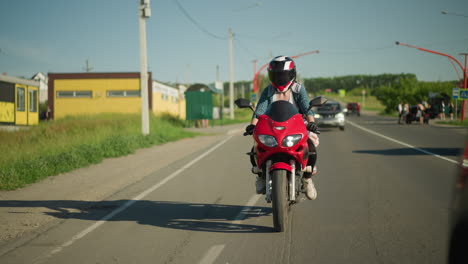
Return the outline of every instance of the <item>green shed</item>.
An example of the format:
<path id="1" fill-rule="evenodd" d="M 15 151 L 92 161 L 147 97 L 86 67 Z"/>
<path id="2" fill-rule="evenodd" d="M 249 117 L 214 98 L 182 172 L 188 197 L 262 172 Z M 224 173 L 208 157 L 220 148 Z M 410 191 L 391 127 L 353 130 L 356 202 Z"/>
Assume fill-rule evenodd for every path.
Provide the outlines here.
<path id="1" fill-rule="evenodd" d="M 204 120 L 202 119 L 213 120 L 213 93 L 221 93 L 221 91 L 213 87 L 208 86 L 203 84 L 194 84 L 189 87 L 185 92 L 186 106 L 186 120 Z"/>

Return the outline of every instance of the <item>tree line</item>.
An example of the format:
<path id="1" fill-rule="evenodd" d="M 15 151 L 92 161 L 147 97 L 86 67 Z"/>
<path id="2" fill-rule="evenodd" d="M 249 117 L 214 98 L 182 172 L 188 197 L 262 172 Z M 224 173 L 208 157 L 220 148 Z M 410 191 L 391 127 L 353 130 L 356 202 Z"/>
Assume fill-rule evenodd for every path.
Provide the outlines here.
<path id="1" fill-rule="evenodd" d="M 361 95 L 362 90 L 366 90 L 366 95 L 375 96 L 386 108 L 385 112 L 394 112 L 399 102 L 406 102 L 411 105 L 417 104 L 424 101 L 428 102 L 436 100 L 439 101 L 442 99 L 447 102 L 451 97 L 453 87 L 460 87 L 459 81 L 419 81 L 414 73 L 402 73 L 400 74 L 359 75 L 352 75 L 333 77 L 304 78 L 298 75 L 298 80 L 304 84 L 308 93 L 314 95 L 324 94 L 326 89 L 330 89 L 332 93 L 341 90 L 345 90 L 347 94 L 354 95 Z M 250 99 L 251 93 L 252 81 L 239 81 L 234 84 L 237 99 L 240 95 L 239 90 L 244 89 L 244 96 Z M 268 77 L 264 75 L 259 75 L 259 84 L 260 90 L 266 87 L 269 83 Z M 229 83 L 225 81 L 224 86 L 225 96 L 229 96 Z M 228 98 L 225 97 L 225 103 Z"/>

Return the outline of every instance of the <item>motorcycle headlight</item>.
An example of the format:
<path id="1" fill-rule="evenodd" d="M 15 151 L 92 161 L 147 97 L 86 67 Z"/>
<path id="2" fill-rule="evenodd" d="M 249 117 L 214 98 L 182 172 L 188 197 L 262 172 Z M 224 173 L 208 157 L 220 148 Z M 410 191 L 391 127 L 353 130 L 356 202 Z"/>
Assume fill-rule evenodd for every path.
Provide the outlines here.
<path id="1" fill-rule="evenodd" d="M 295 134 L 293 135 L 289 135 L 284 138 L 282 142 L 282 146 L 285 147 L 291 147 L 295 145 L 302 139 L 302 135 L 300 134 Z"/>
<path id="2" fill-rule="evenodd" d="M 270 135 L 258 135 L 258 137 L 261 143 L 268 147 L 276 147 L 278 144 L 275 138 L 276 137 L 274 137 Z"/>

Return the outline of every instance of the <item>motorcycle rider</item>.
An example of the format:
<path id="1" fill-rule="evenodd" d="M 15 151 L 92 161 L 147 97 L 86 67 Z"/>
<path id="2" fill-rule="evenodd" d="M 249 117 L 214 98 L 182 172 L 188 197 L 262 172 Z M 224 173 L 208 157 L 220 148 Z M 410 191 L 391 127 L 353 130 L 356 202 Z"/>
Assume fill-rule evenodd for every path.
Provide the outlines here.
<path id="1" fill-rule="evenodd" d="M 308 141 L 309 151 L 313 154 L 309 156 L 308 164 L 313 168 L 313 173 L 304 173 L 303 182 L 306 192 L 306 197 L 310 200 L 316 200 L 317 192 L 311 178 L 316 172 L 315 164 L 317 159 L 316 148 L 318 145 L 318 138 L 316 133 L 318 128 L 315 122 L 313 111 L 306 112 L 309 107 L 309 99 L 304 86 L 296 81 L 296 66 L 294 62 L 290 57 L 284 56 L 277 56 L 271 60 L 268 66 L 268 74 L 271 84 L 264 89 L 257 105 L 250 124 L 246 128 L 246 133 L 251 135 L 258 121 L 258 117 L 266 112 L 267 108 L 272 102 L 280 100 L 288 101 L 296 106 L 300 114 L 306 114 L 307 124 L 307 128 L 309 132 L 309 137 Z M 256 184 L 256 190 L 257 194 L 265 193 L 266 184 L 264 178 L 257 175 Z"/>

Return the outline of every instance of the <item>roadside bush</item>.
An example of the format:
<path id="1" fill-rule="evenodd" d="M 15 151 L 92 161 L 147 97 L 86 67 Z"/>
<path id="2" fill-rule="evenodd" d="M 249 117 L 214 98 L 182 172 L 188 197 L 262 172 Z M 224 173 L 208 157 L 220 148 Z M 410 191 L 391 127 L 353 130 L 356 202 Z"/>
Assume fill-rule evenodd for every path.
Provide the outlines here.
<path id="1" fill-rule="evenodd" d="M 48 177 L 100 162 L 106 158 L 124 156 L 132 153 L 137 149 L 146 147 L 197 135 L 196 133 L 183 130 L 181 122 L 165 116 L 159 117 L 151 116 L 151 134 L 147 136 L 141 135 L 141 116 L 134 115 L 102 114 L 104 115 L 69 117 L 53 122 L 46 122 L 26 130 L 11 132 L 0 131 L 0 186 L 0 190 L 12 190 Z"/>

